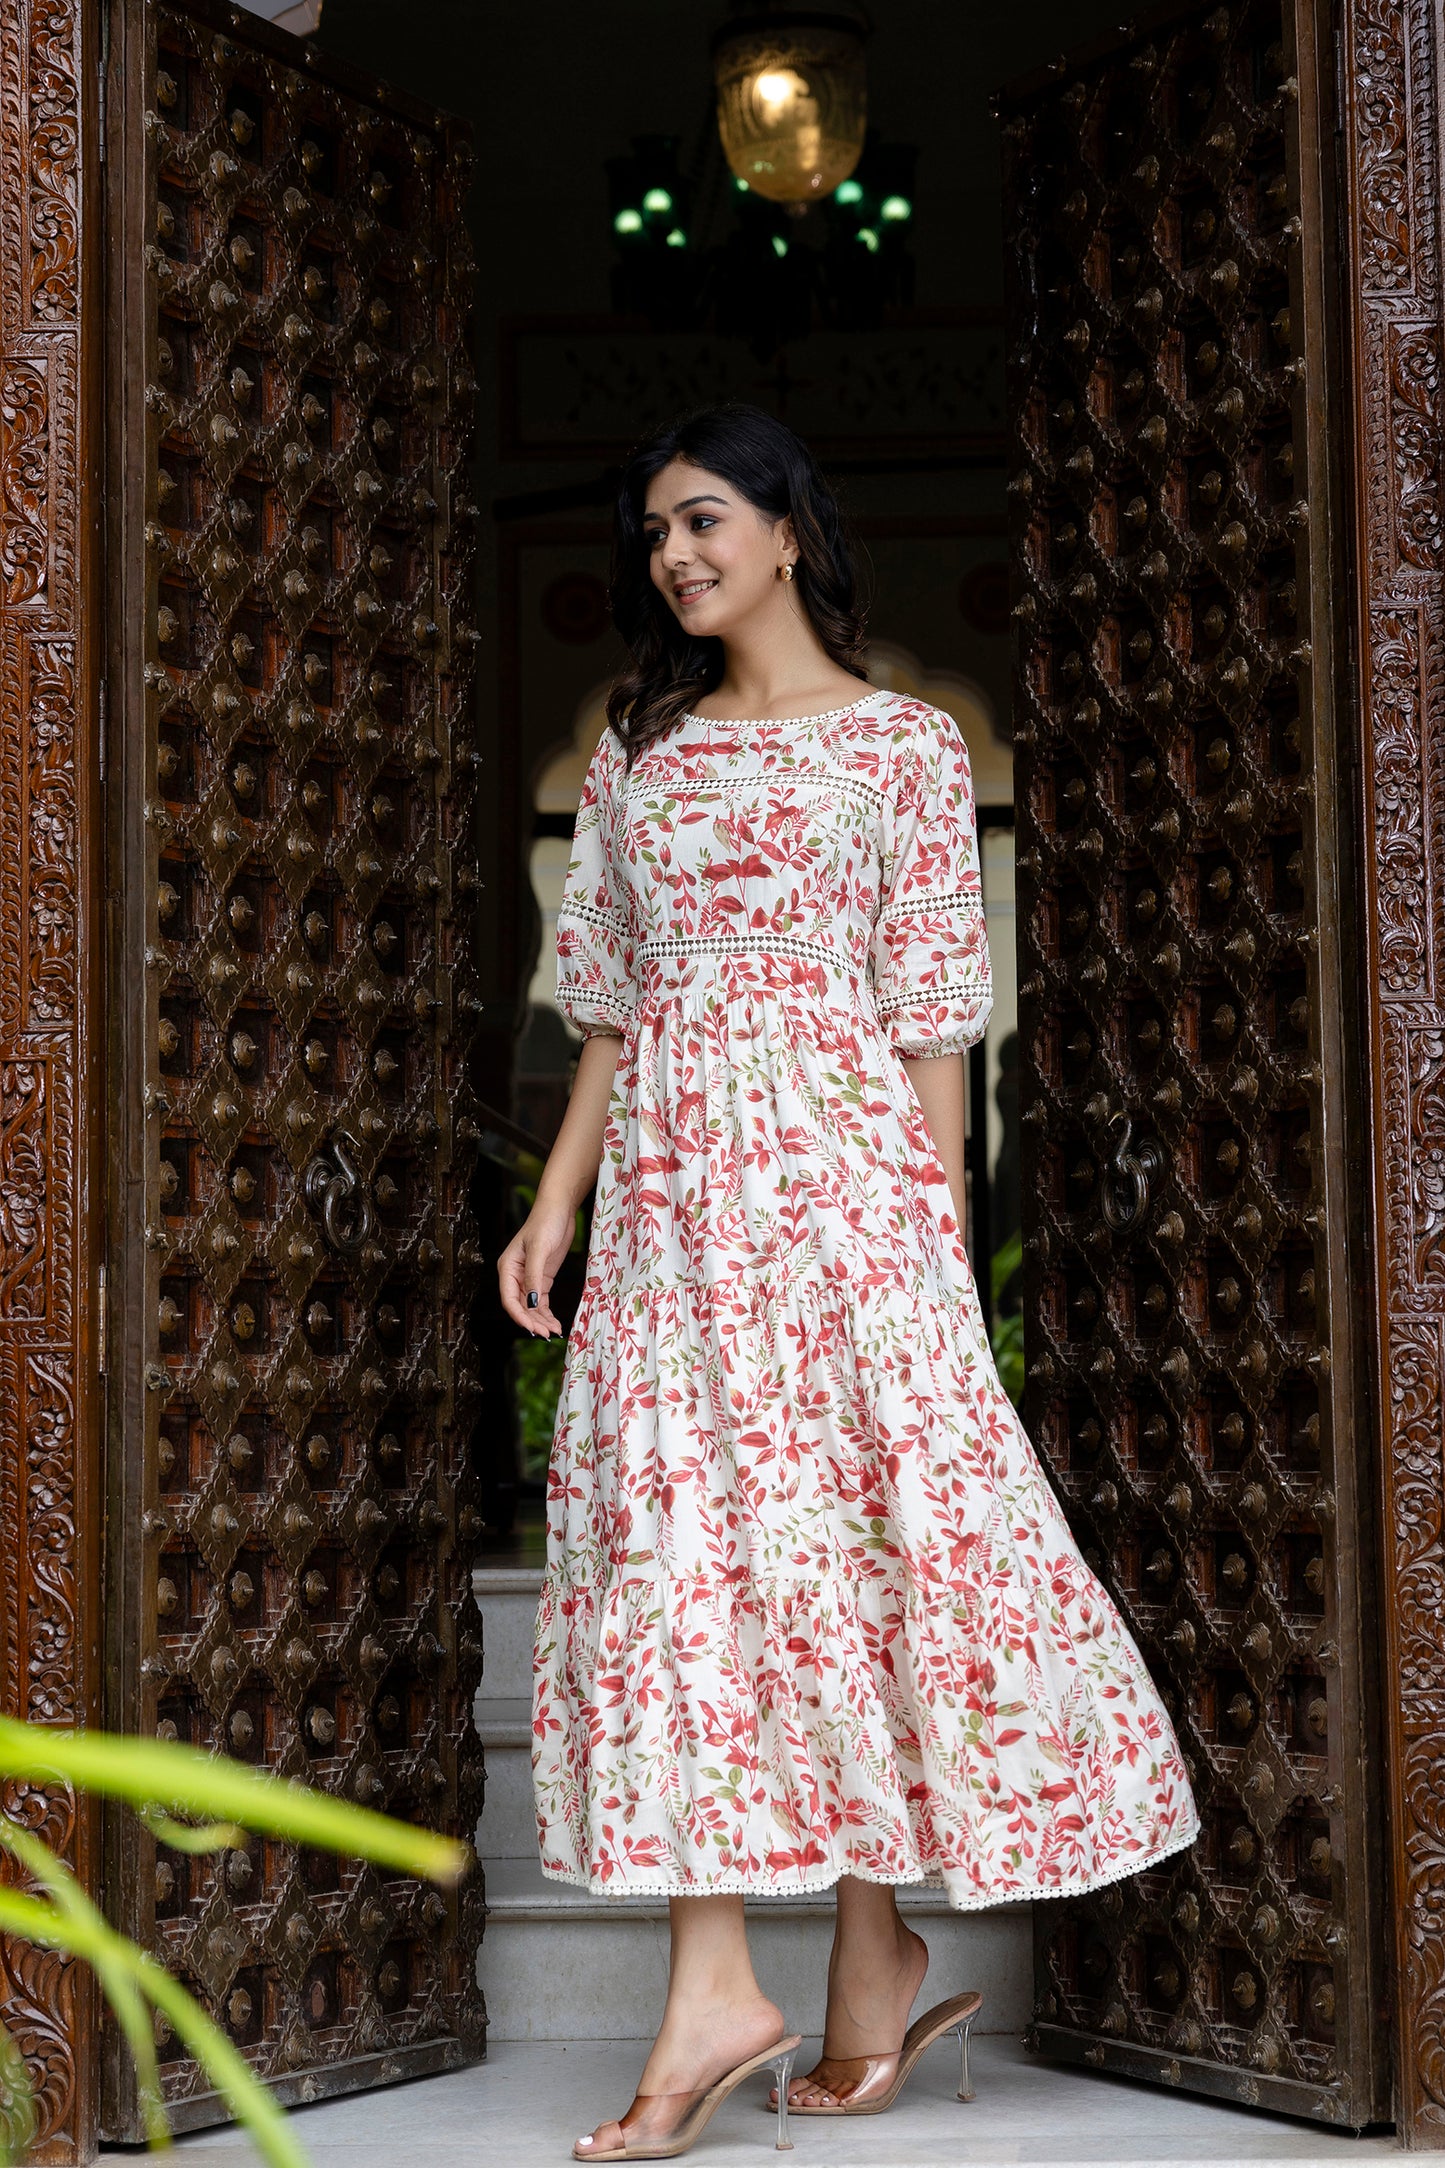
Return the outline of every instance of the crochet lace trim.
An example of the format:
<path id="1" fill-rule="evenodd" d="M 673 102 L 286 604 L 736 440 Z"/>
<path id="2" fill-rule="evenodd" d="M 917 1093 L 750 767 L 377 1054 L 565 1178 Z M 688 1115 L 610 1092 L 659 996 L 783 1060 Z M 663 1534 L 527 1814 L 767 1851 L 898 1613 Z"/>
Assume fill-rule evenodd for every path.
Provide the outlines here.
<path id="1" fill-rule="evenodd" d="M 638 960 L 649 960 L 663 956 L 715 953 L 778 954 L 820 960 L 836 971 L 861 982 L 860 975 L 850 962 L 825 944 L 797 936 L 770 934 L 659 937 L 642 942 L 636 952 Z"/>
<path id="2" fill-rule="evenodd" d="M 884 904 L 877 915 L 879 919 L 925 911 L 942 910 L 960 904 L 982 916 L 984 907 L 981 891 L 976 887 L 951 890 L 928 890 Z"/>
<path id="3" fill-rule="evenodd" d="M 605 909 L 580 901 L 569 901 L 558 911 L 559 922 L 565 917 L 574 917 L 582 921 L 595 924 L 609 931 L 615 931 L 624 938 L 631 938 L 631 932 L 624 915 L 616 909 Z"/>
<path id="4" fill-rule="evenodd" d="M 737 775 L 696 777 L 672 776 L 651 782 L 645 780 L 629 784 L 625 794 L 627 799 L 708 795 L 731 790 L 782 785 L 850 790 L 881 810 L 885 802 L 882 790 L 845 770 L 788 768 Z"/>
<path id="5" fill-rule="evenodd" d="M 630 1880 L 621 1888 L 616 1878 L 603 1879 L 541 1861 L 543 1877 L 587 1889 L 590 1894 L 619 1901 L 641 1896 L 732 1895 L 786 1899 L 830 1890 L 845 1874 L 877 1885 L 943 1887 L 952 1911 L 979 1911 L 1007 1904 L 1081 1896 L 1147 1871 L 1197 1841 L 1201 1828 L 1196 1814 L 1183 1829 L 1142 1857 L 1132 1853 L 1106 1868 L 1064 1881 L 1010 1885 L 957 1896 L 948 1888 L 941 1870 L 920 1868 L 916 1874 L 883 1875 L 843 1861 L 819 1874 L 778 1886 L 734 1874 L 721 1875 L 700 1881 L 696 1878 Z"/>
<path id="6" fill-rule="evenodd" d="M 624 1025 L 634 1016 L 634 1007 L 618 996 L 600 988 L 568 980 L 558 982 L 556 993 L 557 1005 L 569 1014 L 573 1007 L 580 1009 L 595 1009 L 613 1015 Z"/>
<path id="7" fill-rule="evenodd" d="M 971 975 L 924 989 L 905 989 L 897 993 L 878 994 L 877 1006 L 881 1016 L 888 1017 L 903 1009 L 926 1008 L 948 1005 L 965 996 L 977 998 L 988 986 L 981 969 Z"/>
<path id="8" fill-rule="evenodd" d="M 774 728 L 834 721 L 850 716 L 872 699 L 880 697 L 878 690 L 874 689 L 845 707 L 799 717 L 773 718 L 747 718 L 741 719 L 704 717 L 694 712 L 685 712 L 682 720 L 701 724 L 705 726 L 737 729 L 754 728 Z"/>

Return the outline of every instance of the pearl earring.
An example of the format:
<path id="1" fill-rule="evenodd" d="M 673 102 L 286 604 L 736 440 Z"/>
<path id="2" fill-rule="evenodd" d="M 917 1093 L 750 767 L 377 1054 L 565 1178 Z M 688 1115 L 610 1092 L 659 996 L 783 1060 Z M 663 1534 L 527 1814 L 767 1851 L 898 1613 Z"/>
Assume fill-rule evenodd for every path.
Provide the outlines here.
<path id="1" fill-rule="evenodd" d="M 780 577 L 787 582 L 791 582 L 794 577 L 794 565 L 790 562 L 786 562 L 780 566 Z"/>

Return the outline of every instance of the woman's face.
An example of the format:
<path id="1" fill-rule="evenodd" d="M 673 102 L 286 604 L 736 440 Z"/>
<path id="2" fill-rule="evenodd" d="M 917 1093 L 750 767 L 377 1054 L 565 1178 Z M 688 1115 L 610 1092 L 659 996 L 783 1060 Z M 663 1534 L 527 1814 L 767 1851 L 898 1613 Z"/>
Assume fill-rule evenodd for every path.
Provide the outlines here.
<path id="1" fill-rule="evenodd" d="M 720 477 L 677 459 L 656 475 L 647 492 L 642 526 L 653 580 L 679 622 L 693 635 L 725 638 L 763 612 L 791 605 L 794 589 L 779 576 L 782 563 L 796 563 L 797 552 L 789 520 L 771 521 Z"/>

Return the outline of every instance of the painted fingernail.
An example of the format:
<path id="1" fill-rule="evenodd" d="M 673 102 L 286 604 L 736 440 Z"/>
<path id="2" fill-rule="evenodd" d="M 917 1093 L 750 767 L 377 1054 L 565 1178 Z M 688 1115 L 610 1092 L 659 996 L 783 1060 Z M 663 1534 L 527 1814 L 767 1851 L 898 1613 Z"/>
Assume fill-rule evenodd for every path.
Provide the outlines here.
<path id="1" fill-rule="evenodd" d="M 538 1306 L 540 1297 L 538 1291 L 533 1290 L 528 1292 L 526 1299 L 527 1307 L 534 1308 Z"/>

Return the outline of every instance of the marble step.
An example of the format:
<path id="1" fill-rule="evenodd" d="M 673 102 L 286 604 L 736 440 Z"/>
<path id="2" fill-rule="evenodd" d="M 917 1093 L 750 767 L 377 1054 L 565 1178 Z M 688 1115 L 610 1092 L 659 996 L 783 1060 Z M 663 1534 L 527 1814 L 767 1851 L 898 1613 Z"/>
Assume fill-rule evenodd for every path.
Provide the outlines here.
<path id="1" fill-rule="evenodd" d="M 530 1698 L 479 1698 L 475 1706 L 476 1726 L 485 1751 L 486 1795 L 477 1841 L 479 1855 L 488 1860 L 535 1859 L 537 1846 L 531 1770 Z"/>
<path id="2" fill-rule="evenodd" d="M 488 1915 L 478 1974 L 487 1999 L 491 2037 L 500 2040 L 643 2040 L 652 2037 L 667 1989 L 668 1908 L 664 1897 L 609 1898 L 545 1878 L 533 1859 L 486 1859 Z M 899 1890 L 899 1907 L 929 1944 L 932 1963 L 918 2007 L 968 1987 L 980 1987 L 986 1998 L 980 2030 L 1017 2031 L 1026 2023 L 1030 2006 L 1032 1951 L 1029 1905 L 966 1914 L 950 1911 L 941 1892 L 907 1887 Z M 830 1891 L 808 1897 L 751 1899 L 748 1906 L 750 1940 L 760 1981 L 797 2030 L 817 2033 L 822 2027 L 833 1910 Z"/>
<path id="3" fill-rule="evenodd" d="M 483 1619 L 484 1665 L 481 1695 L 488 1700 L 531 1698 L 533 1632 L 541 1578 L 540 1565 L 514 1567 L 480 1567 L 473 1572 L 473 1588 Z"/>

